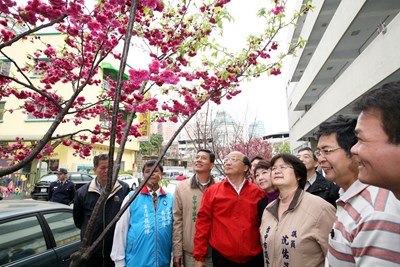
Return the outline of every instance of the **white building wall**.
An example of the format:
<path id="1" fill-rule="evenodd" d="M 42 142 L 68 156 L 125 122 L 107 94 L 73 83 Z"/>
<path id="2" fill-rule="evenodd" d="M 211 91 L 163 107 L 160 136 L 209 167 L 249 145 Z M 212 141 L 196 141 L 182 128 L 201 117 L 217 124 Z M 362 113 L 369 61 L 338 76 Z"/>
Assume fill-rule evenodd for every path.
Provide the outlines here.
<path id="1" fill-rule="evenodd" d="M 393 0 L 377 1 L 357 0 L 347 1 L 343 0 L 335 3 L 326 1 L 313 1 L 315 9 L 307 14 L 305 21 L 299 21 L 299 27 L 295 31 L 292 38 L 299 38 L 297 31 L 301 30 L 300 35 L 303 39 L 310 40 L 306 47 L 293 58 L 289 72 L 291 80 L 286 89 L 288 97 L 287 103 L 288 107 L 290 139 L 292 151 L 307 144 L 315 145 L 315 139 L 311 137 L 320 124 L 335 115 L 340 114 L 358 116 L 351 108 L 355 101 L 366 92 L 389 82 L 400 79 L 400 49 L 398 49 L 400 41 L 400 2 Z M 374 30 L 382 23 L 386 23 L 386 31 L 378 33 Z M 326 29 L 321 25 L 327 24 Z"/>
<path id="2" fill-rule="evenodd" d="M 292 138 L 296 139 L 300 138 L 318 125 L 355 100 L 363 94 L 378 84 L 400 68 L 400 51 L 399 47 L 400 39 L 400 14 L 398 14 L 387 27 L 387 33 L 381 34 L 375 39 L 371 43 L 353 62 L 346 70 L 329 88 L 313 106 L 293 127 L 290 134 Z M 305 88 L 299 86 L 298 89 Z"/>
<path id="3" fill-rule="evenodd" d="M 344 34 L 351 23 L 355 18 L 366 1 L 367 0 L 353 0 L 351 1 L 342 1 L 326 30 L 306 69 L 305 70 L 303 75 L 291 97 L 291 104 L 292 108 L 296 108 L 300 100 L 326 61 Z M 313 17 L 308 17 L 302 31 L 301 36 L 308 36 L 314 25 L 306 22 L 309 20 L 316 22 Z"/>

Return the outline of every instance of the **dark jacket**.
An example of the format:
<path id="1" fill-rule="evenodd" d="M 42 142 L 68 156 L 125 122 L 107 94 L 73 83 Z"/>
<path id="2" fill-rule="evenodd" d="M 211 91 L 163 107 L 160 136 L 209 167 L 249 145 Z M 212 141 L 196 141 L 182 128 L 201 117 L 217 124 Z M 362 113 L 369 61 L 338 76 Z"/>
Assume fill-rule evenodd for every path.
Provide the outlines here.
<path id="1" fill-rule="evenodd" d="M 279 190 L 277 190 L 271 193 L 266 193 L 266 196 L 259 201 L 258 204 L 258 213 L 260 222 L 261 224 L 263 213 L 268 204 L 270 203 L 279 197 Z"/>
<path id="2" fill-rule="evenodd" d="M 76 226 L 81 229 L 81 240 L 82 240 L 87 227 L 87 225 L 96 203 L 100 196 L 100 193 L 96 185 L 96 179 L 92 179 L 94 180 L 78 189 L 75 196 L 73 210 L 73 218 Z M 92 242 L 100 235 L 103 230 L 111 221 L 119 211 L 123 200 L 130 190 L 128 185 L 125 182 L 117 181 L 114 186 L 102 210 L 101 210 L 94 226 Z M 115 224 L 104 238 L 102 244 L 97 247 L 90 259 L 86 262 L 86 266 L 93 266 L 90 262 L 96 258 L 110 259 L 110 255 L 112 247 Z"/>
<path id="3" fill-rule="evenodd" d="M 49 187 L 49 201 L 54 202 L 65 204 L 69 205 L 73 200 L 74 199 L 75 191 L 75 184 L 67 179 L 63 182 L 62 182 L 58 180 L 54 182 L 51 183 Z"/>
<path id="4" fill-rule="evenodd" d="M 306 191 L 310 193 L 318 196 L 322 198 L 333 205 L 335 208 L 336 206 L 336 201 L 339 197 L 339 187 L 337 186 L 332 182 L 326 179 L 322 174 L 317 171 L 317 176 L 315 181 L 314 182 Z"/>

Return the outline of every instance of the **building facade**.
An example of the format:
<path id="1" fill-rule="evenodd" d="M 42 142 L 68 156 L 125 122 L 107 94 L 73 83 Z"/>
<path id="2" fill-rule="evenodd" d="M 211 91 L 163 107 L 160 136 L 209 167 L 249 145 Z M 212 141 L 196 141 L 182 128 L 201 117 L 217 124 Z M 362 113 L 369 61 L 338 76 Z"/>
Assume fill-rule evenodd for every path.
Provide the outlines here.
<path id="1" fill-rule="evenodd" d="M 316 140 L 314 133 L 319 124 L 339 114 L 355 117 L 359 115 L 352 111 L 353 104 L 365 93 L 391 81 L 400 80 L 400 50 L 398 46 L 400 39 L 400 0 L 384 0 L 380 1 L 362 0 L 347 1 L 333 0 L 312 1 L 316 8 L 300 18 L 292 33 L 292 40 L 296 40 L 300 37 L 308 41 L 305 47 L 293 58 L 289 74 L 290 82 L 287 88 L 287 102 L 289 114 L 289 126 L 291 145 L 293 153 L 305 145 L 316 146 Z M 302 1 L 298 1 L 297 11 L 299 8 Z"/>
<path id="2" fill-rule="evenodd" d="M 265 134 L 265 127 L 263 122 L 261 121 L 256 121 L 251 123 L 250 123 L 248 127 L 248 137 L 249 139 L 256 138 L 262 138 Z"/>
<path id="3" fill-rule="evenodd" d="M 24 102 L 14 97 L 9 97 L 0 99 L 0 142 L 1 146 L 7 146 L 14 143 L 17 137 L 22 138 L 26 142 L 33 144 L 41 140 L 54 120 L 51 118 L 39 118 L 18 108 Z M 54 153 L 49 156 L 45 155 L 40 159 L 36 159 L 22 170 L 23 173 L 35 174 L 37 179 L 41 174 L 56 170 L 61 167 L 66 168 L 70 171 L 77 171 L 90 172 L 93 168 L 93 156 L 108 153 L 109 143 L 95 144 L 91 155 L 83 159 L 76 155 L 74 149 L 69 146 L 64 146 L 60 141 L 56 141 L 51 144 L 55 147 Z M 24 41 L 20 41 L 5 50 L 7 55 L 11 55 L 13 60 L 22 66 L 27 63 L 36 64 L 39 62 L 28 62 L 27 55 L 33 53 L 36 49 L 40 48 L 44 49 L 45 43 L 51 43 L 53 47 L 61 46 L 64 41 L 65 36 L 58 33 L 37 34 L 38 38 L 34 42 Z M 102 64 L 100 69 L 96 75 L 96 79 L 103 80 L 102 85 L 88 85 L 82 94 L 88 102 L 94 103 L 98 101 L 97 96 L 103 91 L 108 89 L 106 79 L 108 77 L 116 77 L 118 63 L 113 59 L 106 59 Z M 55 132 L 53 136 L 61 136 L 82 129 L 93 129 L 96 124 L 100 125 L 100 127 L 107 128 L 110 124 L 109 118 L 105 116 L 99 116 L 88 120 L 84 120 L 82 124 L 75 125 L 72 120 L 66 123 L 61 123 Z M 127 142 L 125 148 L 120 170 L 123 171 L 134 171 L 136 168 L 136 158 L 140 147 L 137 141 L 134 137 L 131 142 Z M 5 58 L 0 58 L 1 71 L 6 71 L 19 79 L 24 80 L 20 73 L 17 72 L 15 67 Z M 53 88 L 58 94 L 67 100 L 72 93 L 72 86 L 62 83 L 57 83 Z M 29 78 L 32 83 L 39 86 L 42 73 L 33 70 Z M 0 166 L 4 167 L 8 164 L 8 160 L 0 159 Z M 37 61 L 46 61 L 46 58 L 41 58 Z M 5 112 L 3 111 L 13 109 L 13 112 Z"/>

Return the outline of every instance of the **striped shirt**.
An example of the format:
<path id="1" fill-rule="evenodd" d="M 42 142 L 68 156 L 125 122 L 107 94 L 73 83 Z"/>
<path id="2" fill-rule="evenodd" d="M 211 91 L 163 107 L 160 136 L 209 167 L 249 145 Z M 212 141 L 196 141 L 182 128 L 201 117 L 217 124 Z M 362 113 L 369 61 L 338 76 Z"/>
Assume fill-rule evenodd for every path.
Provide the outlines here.
<path id="1" fill-rule="evenodd" d="M 329 249 L 327 257 L 327 262 L 331 267 L 362 266 L 400 266 L 400 203 L 389 190 L 367 185 L 366 185 L 357 180 L 350 187 L 337 201 L 337 217 L 329 239 Z"/>

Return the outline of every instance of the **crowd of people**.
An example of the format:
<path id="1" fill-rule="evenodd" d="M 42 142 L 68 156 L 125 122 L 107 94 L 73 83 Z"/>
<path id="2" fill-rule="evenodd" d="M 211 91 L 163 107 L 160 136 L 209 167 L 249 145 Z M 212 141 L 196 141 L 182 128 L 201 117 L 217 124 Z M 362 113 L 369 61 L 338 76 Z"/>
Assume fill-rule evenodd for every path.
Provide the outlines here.
<path id="1" fill-rule="evenodd" d="M 195 175 L 178 183 L 174 196 L 167 192 L 158 184 L 163 174 L 163 166 L 153 161 L 145 162 L 142 172 L 145 178 L 155 168 L 149 180 L 115 226 L 109 232 L 85 266 L 141 266 L 169 267 L 172 262 L 175 267 L 206 267 L 317 266 L 400 266 L 400 159 L 400 81 L 367 93 L 355 106 L 360 113 L 357 119 L 339 116 L 321 124 L 317 132 L 318 143 L 315 149 L 305 147 L 298 150 L 296 155 L 281 153 L 268 160 L 258 157 L 251 159 L 237 150 L 228 154 L 223 162 L 225 177 L 223 181 L 215 180 L 211 174 L 215 161 L 215 155 L 207 149 L 199 149 L 194 160 Z M 73 213 L 76 226 L 81 229 L 83 235 L 96 202 L 105 188 L 108 165 L 107 154 L 94 157 L 94 170 L 98 178 L 79 189 L 75 195 Z M 110 194 L 93 229 L 92 238 L 96 238 L 120 209 L 133 195 L 126 184 L 117 181 Z"/>

